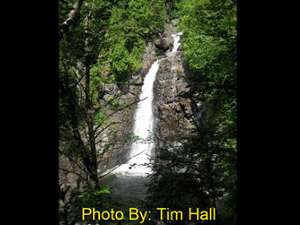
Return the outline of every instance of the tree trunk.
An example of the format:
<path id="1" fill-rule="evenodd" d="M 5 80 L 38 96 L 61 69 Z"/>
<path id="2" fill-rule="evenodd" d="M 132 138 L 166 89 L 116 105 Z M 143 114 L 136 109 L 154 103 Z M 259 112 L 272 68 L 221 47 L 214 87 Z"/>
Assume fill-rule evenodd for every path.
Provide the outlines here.
<path id="1" fill-rule="evenodd" d="M 59 40 L 61 40 L 63 36 L 70 28 L 75 21 L 78 16 L 79 13 L 82 5 L 84 1 L 85 0 L 78 0 L 74 3 L 73 7 L 68 14 L 67 19 L 61 24 L 60 29 L 59 36 Z"/>
<path id="2" fill-rule="evenodd" d="M 93 108 L 92 98 L 91 94 L 90 85 L 90 67 L 89 63 L 86 63 L 85 68 L 85 94 L 86 100 L 85 98 L 86 104 L 86 119 L 88 131 L 89 146 L 91 163 L 90 168 L 91 166 L 91 172 L 90 176 L 96 188 L 100 187 L 99 183 L 98 174 L 97 154 L 95 138 L 94 119 L 94 115 L 95 111 Z"/>

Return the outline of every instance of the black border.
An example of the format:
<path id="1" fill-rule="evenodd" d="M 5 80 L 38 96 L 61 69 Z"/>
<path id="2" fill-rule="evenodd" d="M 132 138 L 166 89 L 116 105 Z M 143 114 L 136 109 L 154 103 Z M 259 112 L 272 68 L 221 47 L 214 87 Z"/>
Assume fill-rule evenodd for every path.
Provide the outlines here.
<path id="1" fill-rule="evenodd" d="M 1 106 L 2 131 L 1 160 L 2 170 L 1 187 L 5 189 L 2 192 L 2 204 L 3 208 L 1 221 L 6 220 L 8 224 L 58 224 L 58 147 L 58 125 L 57 121 L 58 99 L 58 10 L 58 1 L 49 0 L 37 1 L 19 1 L 15 0 L 1 3 L 1 18 L 2 29 L 1 36 L 2 41 L 1 58 L 1 95 L 3 100 Z"/>
<path id="2" fill-rule="evenodd" d="M 2 133 L 1 137 L 2 185 L 5 189 L 1 193 L 7 201 L 3 202 L 4 210 L 2 218 L 6 219 L 12 223 L 49 224 L 53 225 L 58 224 L 57 210 L 58 206 L 58 125 L 57 120 L 58 98 L 58 77 L 57 73 L 58 51 L 58 1 L 48 0 L 16 1 L 1 3 L 2 11 L 7 14 L 1 14 L 2 29 L 1 36 L 2 49 L 1 70 L 1 123 Z M 239 0 L 238 5 L 238 188 L 238 224 L 267 224 L 278 219 L 276 213 L 280 207 L 289 209 L 290 205 L 279 202 L 280 198 L 287 195 L 286 180 L 287 171 L 283 172 L 283 165 L 274 160 L 275 156 L 283 160 L 287 158 L 292 161 L 292 156 L 285 151 L 292 147 L 288 142 L 294 137 L 284 134 L 288 128 L 281 126 L 280 118 L 284 119 L 287 124 L 293 123 L 294 114 L 284 112 L 298 102 L 283 94 L 282 86 L 291 87 L 292 91 L 298 90 L 298 88 L 284 81 L 283 77 L 288 73 L 292 73 L 287 64 L 290 58 L 282 59 L 289 55 L 279 43 L 284 43 L 286 48 L 294 50 L 290 39 L 285 37 L 286 31 L 282 27 L 291 24 L 291 20 L 284 20 L 286 15 L 279 13 L 285 11 L 291 14 L 281 3 L 276 10 L 273 5 L 277 3 L 248 2 Z M 283 224 L 287 223 L 288 218 L 283 216 Z M 280 16 L 280 21 L 274 20 L 275 16 Z M 280 154 L 275 150 L 280 147 Z"/>

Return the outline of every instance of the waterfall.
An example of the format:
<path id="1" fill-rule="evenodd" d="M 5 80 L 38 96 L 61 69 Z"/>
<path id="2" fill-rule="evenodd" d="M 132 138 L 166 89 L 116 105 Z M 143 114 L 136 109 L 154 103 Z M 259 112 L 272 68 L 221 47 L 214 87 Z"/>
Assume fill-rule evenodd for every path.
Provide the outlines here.
<path id="1" fill-rule="evenodd" d="M 177 52 L 180 45 L 180 36 L 184 33 L 180 32 L 179 33 L 173 34 L 172 35 L 173 39 L 174 37 L 174 42 L 172 51 L 170 52 L 175 53 Z"/>
<path id="2" fill-rule="evenodd" d="M 137 106 L 134 119 L 134 135 L 139 139 L 133 143 L 130 150 L 129 159 L 127 163 L 120 166 L 114 170 L 114 174 L 115 173 L 133 176 L 145 176 L 152 172 L 151 168 L 149 164 L 151 160 L 152 149 L 154 148 L 154 143 L 152 139 L 153 127 L 153 103 L 152 105 L 153 97 L 153 87 L 157 72 L 159 68 L 160 60 L 155 61 L 151 66 L 149 70 L 144 79 L 144 83 L 142 87 L 141 93 L 139 97 L 140 101 Z M 179 42 L 181 33 L 171 35 L 174 39 L 173 50 L 168 54 L 175 54 L 180 46 Z"/>
<path id="3" fill-rule="evenodd" d="M 129 175 L 147 175 L 147 173 L 151 173 L 151 169 L 146 164 L 150 162 L 151 155 L 151 151 L 154 146 L 153 140 L 152 142 L 151 137 L 153 126 L 153 112 L 152 108 L 153 92 L 153 86 L 157 72 L 159 68 L 159 60 L 156 60 L 152 65 L 149 71 L 144 78 L 144 82 L 141 93 L 139 97 L 140 101 L 137 106 L 135 114 L 134 127 L 134 135 L 139 139 L 132 144 L 130 152 L 130 159 L 127 163 L 122 165 L 113 172 L 118 173 L 125 173 Z"/>

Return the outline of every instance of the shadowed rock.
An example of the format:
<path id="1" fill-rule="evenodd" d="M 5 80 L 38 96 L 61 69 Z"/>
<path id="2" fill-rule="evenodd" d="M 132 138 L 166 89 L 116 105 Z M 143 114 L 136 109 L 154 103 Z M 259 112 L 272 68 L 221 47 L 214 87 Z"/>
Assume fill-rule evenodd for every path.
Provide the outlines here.
<path id="1" fill-rule="evenodd" d="M 154 41 L 154 43 L 155 47 L 161 50 L 165 51 L 169 49 L 172 49 L 174 40 L 173 39 L 171 36 L 165 37 L 161 36 L 160 38 Z"/>

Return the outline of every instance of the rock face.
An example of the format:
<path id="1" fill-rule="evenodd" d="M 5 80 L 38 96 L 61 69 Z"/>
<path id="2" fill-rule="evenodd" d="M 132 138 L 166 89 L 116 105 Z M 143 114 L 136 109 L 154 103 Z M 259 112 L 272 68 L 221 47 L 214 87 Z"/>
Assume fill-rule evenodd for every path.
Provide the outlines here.
<path id="1" fill-rule="evenodd" d="M 191 122 L 185 117 L 189 114 L 192 113 L 190 100 L 184 97 L 186 93 L 190 91 L 188 84 L 186 81 L 184 70 L 182 64 L 180 52 L 174 53 L 168 52 L 158 57 L 165 57 L 160 62 L 160 66 L 155 79 L 154 88 L 153 111 L 155 117 L 154 138 L 156 145 L 154 155 L 159 155 L 160 148 L 167 146 L 178 144 L 178 138 L 185 134 L 188 135 L 191 128 Z M 147 192 L 147 183 L 150 179 L 146 177 L 139 177 L 116 174 L 112 173 L 101 180 L 102 185 L 109 185 L 112 189 L 111 199 L 114 201 L 118 201 L 122 207 L 129 206 L 141 206 Z M 146 57 L 148 63 L 145 68 L 150 65 L 156 58 L 151 54 Z M 177 32 L 169 30 L 168 36 L 171 40 L 171 34 Z M 169 47 L 171 45 L 166 44 L 165 48 Z"/>
<path id="2" fill-rule="evenodd" d="M 185 93 L 189 92 L 189 88 L 186 80 L 181 58 L 181 52 L 171 53 L 167 51 L 172 49 L 174 41 L 172 34 L 176 33 L 174 25 L 169 24 L 165 26 L 164 33 L 153 43 L 149 43 L 146 49 L 143 59 L 143 68 L 138 73 L 133 75 L 131 82 L 136 83 L 141 85 L 130 85 L 126 87 L 117 86 L 115 83 L 113 87 L 106 87 L 106 94 L 104 97 L 108 99 L 113 95 L 122 93 L 122 90 L 125 94 L 121 97 L 121 103 L 127 104 L 134 101 L 138 100 L 142 85 L 143 79 L 153 62 L 158 58 L 165 57 L 160 63 L 160 67 L 156 79 L 154 86 L 154 116 L 156 117 L 155 126 L 155 141 L 159 148 L 172 140 L 177 140 L 179 136 L 190 131 L 191 123 L 187 118 L 191 111 L 191 104 L 188 99 L 183 97 Z M 115 115 L 111 120 L 120 123 L 111 127 L 117 131 L 114 138 L 110 137 L 108 132 L 104 132 L 103 135 L 99 136 L 99 140 L 102 140 L 102 146 L 98 148 L 102 150 L 108 140 L 115 140 L 115 148 L 110 152 L 103 153 L 103 163 L 99 165 L 99 170 L 102 171 L 113 167 L 126 161 L 131 144 L 131 142 L 125 143 L 119 140 L 124 140 L 124 137 L 129 136 L 132 131 L 134 114 L 137 105 L 133 106 Z M 157 49 L 165 51 L 157 51 Z"/>
<path id="3" fill-rule="evenodd" d="M 108 128 L 103 134 L 98 137 L 99 141 L 98 149 L 106 149 L 109 144 L 111 151 L 107 151 L 103 153 L 102 159 L 99 165 L 99 171 L 100 173 L 117 165 L 126 162 L 128 154 L 130 148 L 132 143 L 131 138 L 133 131 L 133 119 L 137 104 L 132 104 L 131 106 L 124 109 L 119 112 L 114 114 L 109 120 L 110 123 L 116 123 Z M 156 55 L 155 48 L 153 43 L 149 43 L 145 50 L 143 58 L 143 67 L 140 71 L 135 74 L 133 74 L 129 84 L 126 85 L 108 84 L 104 87 L 105 91 L 104 100 L 108 101 L 116 96 L 120 96 L 118 102 L 120 105 L 125 106 L 138 101 L 142 86 L 144 77 L 152 64 L 156 59 Z M 106 112 L 106 114 L 110 114 L 114 110 Z M 110 144 L 113 139 L 113 146 Z"/>
<path id="4" fill-rule="evenodd" d="M 103 107 L 102 112 L 104 114 L 99 116 L 111 115 L 102 126 L 98 130 L 102 131 L 97 137 L 96 142 L 99 156 L 98 163 L 98 171 L 100 176 L 107 171 L 115 166 L 126 162 L 129 151 L 132 143 L 133 125 L 133 121 L 134 115 L 141 90 L 144 78 L 153 62 L 157 59 L 156 49 L 153 43 L 149 43 L 146 47 L 143 57 L 143 66 L 140 71 L 132 75 L 129 81 L 130 84 L 115 84 L 117 83 L 104 84 L 100 91 L 101 91 L 101 105 L 106 105 L 116 97 L 118 106 L 111 105 L 111 107 Z M 77 182 L 78 178 L 77 174 L 66 172 L 69 171 L 80 171 L 77 165 L 70 163 L 68 159 L 60 156 L 59 161 L 60 168 L 64 168 L 65 171 L 60 170 L 60 177 L 61 183 L 69 185 L 74 189 L 78 186 Z M 126 107 L 115 114 L 116 108 L 122 108 Z"/>
<path id="5" fill-rule="evenodd" d="M 192 113 L 192 111 L 190 99 L 185 97 L 185 94 L 190 91 L 189 85 L 188 85 L 182 64 L 180 51 L 176 53 L 172 53 L 166 58 L 162 60 L 160 66 L 154 87 L 154 114 L 156 118 L 155 127 L 156 155 L 159 155 L 159 149 L 167 146 L 169 147 L 178 145 L 177 140 L 180 140 L 182 136 L 188 135 L 193 126 L 189 118 Z"/>

